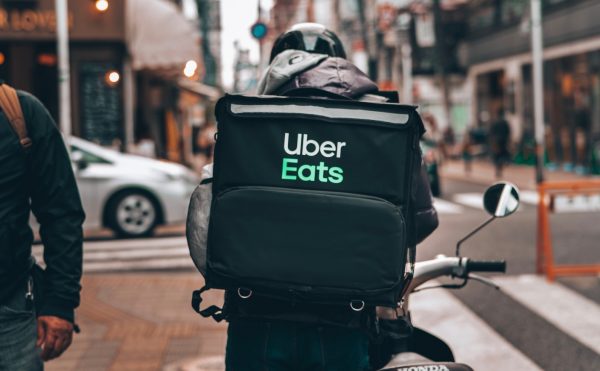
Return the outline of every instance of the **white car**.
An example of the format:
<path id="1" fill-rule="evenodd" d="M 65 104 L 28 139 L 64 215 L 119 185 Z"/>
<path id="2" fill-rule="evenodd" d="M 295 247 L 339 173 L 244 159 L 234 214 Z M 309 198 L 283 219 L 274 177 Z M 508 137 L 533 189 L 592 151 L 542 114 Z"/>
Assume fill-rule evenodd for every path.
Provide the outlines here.
<path id="1" fill-rule="evenodd" d="M 192 171 L 181 165 L 118 152 L 72 136 L 70 140 L 71 155 L 78 186 L 86 216 L 84 227 L 92 229 L 104 227 L 109 227 L 120 237 L 135 237 L 151 235 L 156 225 L 181 223 L 185 222 L 190 196 L 201 179 Z"/>

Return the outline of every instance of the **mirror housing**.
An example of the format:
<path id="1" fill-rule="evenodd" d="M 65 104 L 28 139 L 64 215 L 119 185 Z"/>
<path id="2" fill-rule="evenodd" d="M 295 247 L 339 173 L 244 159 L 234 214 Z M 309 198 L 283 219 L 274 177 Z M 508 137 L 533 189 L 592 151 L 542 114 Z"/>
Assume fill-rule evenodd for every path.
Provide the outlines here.
<path id="1" fill-rule="evenodd" d="M 517 187 L 513 184 L 508 182 L 500 182 L 489 187 L 484 194 L 483 200 L 484 208 L 491 216 L 500 218 L 508 216 L 514 213 L 518 209 L 520 202 L 519 192 Z"/>

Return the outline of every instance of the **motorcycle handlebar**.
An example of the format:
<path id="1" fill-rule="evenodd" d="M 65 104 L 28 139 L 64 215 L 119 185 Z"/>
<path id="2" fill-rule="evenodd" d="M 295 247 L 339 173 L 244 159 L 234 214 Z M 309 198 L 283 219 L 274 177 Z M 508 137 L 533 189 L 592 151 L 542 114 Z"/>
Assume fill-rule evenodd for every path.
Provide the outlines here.
<path id="1" fill-rule="evenodd" d="M 468 278 L 469 272 L 505 272 L 506 268 L 506 261 L 480 261 L 474 260 L 464 257 L 453 257 L 439 256 L 434 259 L 425 261 L 416 262 L 414 276 L 408 289 L 409 293 L 428 281 L 444 276 L 450 276 L 462 278 Z"/>
<path id="2" fill-rule="evenodd" d="M 502 272 L 502 273 L 506 272 L 506 261 L 483 261 L 467 260 L 466 267 L 467 271 L 472 272 Z"/>

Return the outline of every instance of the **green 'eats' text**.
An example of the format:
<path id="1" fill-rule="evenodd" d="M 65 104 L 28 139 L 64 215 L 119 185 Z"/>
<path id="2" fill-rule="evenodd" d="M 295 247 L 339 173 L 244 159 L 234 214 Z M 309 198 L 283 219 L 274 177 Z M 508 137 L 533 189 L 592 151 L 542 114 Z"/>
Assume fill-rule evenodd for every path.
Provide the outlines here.
<path id="1" fill-rule="evenodd" d="M 308 165 L 306 164 L 299 167 L 293 165 L 298 165 L 298 159 L 292 158 L 284 158 L 282 166 L 282 180 L 296 180 L 298 179 L 304 181 L 317 181 L 325 183 L 329 182 L 337 184 L 343 182 L 343 170 L 339 167 L 327 167 L 324 162 L 320 162 L 319 165 Z"/>

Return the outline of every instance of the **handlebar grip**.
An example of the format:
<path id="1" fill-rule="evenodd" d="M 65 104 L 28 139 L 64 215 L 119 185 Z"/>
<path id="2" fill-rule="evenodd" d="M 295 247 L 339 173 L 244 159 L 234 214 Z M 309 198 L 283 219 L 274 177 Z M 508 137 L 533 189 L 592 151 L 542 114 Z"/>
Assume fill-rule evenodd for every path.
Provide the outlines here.
<path id="1" fill-rule="evenodd" d="M 466 265 L 467 271 L 472 272 L 500 272 L 504 273 L 506 270 L 506 261 L 479 261 L 469 260 Z"/>

